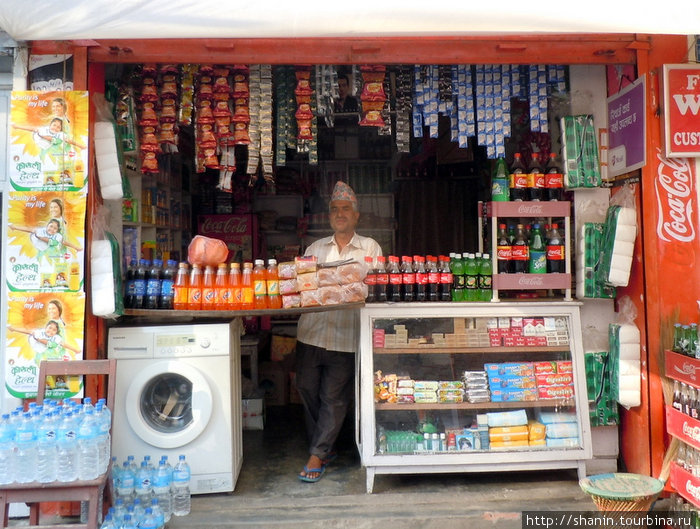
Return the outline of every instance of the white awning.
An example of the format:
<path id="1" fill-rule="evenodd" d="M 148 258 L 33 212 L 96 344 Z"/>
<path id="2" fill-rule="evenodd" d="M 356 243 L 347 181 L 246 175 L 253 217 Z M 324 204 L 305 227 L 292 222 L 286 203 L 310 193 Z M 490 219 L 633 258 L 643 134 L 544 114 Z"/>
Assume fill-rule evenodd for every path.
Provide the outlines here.
<path id="1" fill-rule="evenodd" d="M 17 41 L 42 40 L 177 38 L 261 38 L 435 36 L 565 33 L 635 33 L 691 35 L 700 33 L 700 0 L 666 0 L 662 2 L 623 2 L 619 0 L 541 0 L 537 1 L 499 0 L 492 2 L 473 0 L 446 0 L 439 2 L 403 0 L 331 2 L 214 0 L 0 0 L 0 28 Z"/>

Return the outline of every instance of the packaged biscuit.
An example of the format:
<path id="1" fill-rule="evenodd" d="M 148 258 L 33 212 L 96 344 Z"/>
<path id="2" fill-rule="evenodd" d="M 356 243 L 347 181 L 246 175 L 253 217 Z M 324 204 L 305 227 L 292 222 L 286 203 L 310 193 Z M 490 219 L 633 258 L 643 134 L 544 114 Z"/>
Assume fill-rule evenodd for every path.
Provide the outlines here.
<path id="1" fill-rule="evenodd" d="M 280 294 L 284 295 L 289 294 L 293 294 L 298 292 L 297 280 L 294 278 L 292 279 L 280 279 L 279 284 Z"/>
<path id="2" fill-rule="evenodd" d="M 527 425 L 528 419 L 526 411 L 523 409 L 518 410 L 513 410 L 505 412 L 494 412 L 486 413 L 487 423 L 489 427 L 508 426 L 512 426 Z"/>
<path id="3" fill-rule="evenodd" d="M 553 373 L 549 374 L 544 374 L 536 375 L 536 381 L 538 387 L 546 386 L 559 385 L 569 385 L 573 383 L 573 373 Z"/>
<path id="4" fill-rule="evenodd" d="M 499 375 L 489 376 L 489 384 L 492 389 L 501 388 L 536 388 L 536 381 L 535 377 L 531 375 L 527 376 L 505 375 L 501 376 Z"/>
<path id="5" fill-rule="evenodd" d="M 288 262 L 282 262 L 278 264 L 278 273 L 279 279 L 291 279 L 295 278 L 297 274 L 296 271 L 296 266 L 294 262 L 286 261 Z"/>
<path id="6" fill-rule="evenodd" d="M 300 292 L 315 290 L 319 288 L 316 272 L 311 272 L 309 273 L 304 273 L 298 274 L 296 279 L 297 287 Z"/>
<path id="7" fill-rule="evenodd" d="M 427 390 L 436 391 L 439 387 L 438 382 L 434 381 L 416 380 L 413 386 L 418 390 Z"/>
<path id="8" fill-rule="evenodd" d="M 537 446 L 546 446 L 547 442 L 544 438 L 540 439 L 533 439 L 529 440 L 529 445 L 530 447 Z"/>
<path id="9" fill-rule="evenodd" d="M 533 440 L 545 439 L 546 428 L 545 425 L 541 423 L 531 419 L 528 423 L 528 439 L 532 441 Z"/>
<path id="10" fill-rule="evenodd" d="M 346 284 L 341 286 L 342 296 L 342 301 L 345 303 L 350 303 L 363 302 L 367 298 L 368 290 L 367 285 L 362 282 L 353 282 L 355 283 Z"/>
<path id="11" fill-rule="evenodd" d="M 548 399 L 568 399 L 572 398 L 574 394 L 574 390 L 573 385 L 563 385 L 561 386 L 544 386 L 538 387 L 538 398 L 543 400 Z"/>
<path id="12" fill-rule="evenodd" d="M 463 382 L 458 380 L 453 381 L 438 381 L 438 389 L 445 390 L 453 389 L 457 389 L 461 390 L 464 386 Z"/>
<path id="13" fill-rule="evenodd" d="M 557 361 L 541 361 L 539 362 L 534 362 L 533 364 L 535 375 L 557 373 Z"/>
<path id="14" fill-rule="evenodd" d="M 302 307 L 319 306 L 321 305 L 317 290 L 309 290 L 300 292 L 301 305 Z"/>
<path id="15" fill-rule="evenodd" d="M 485 364 L 484 368 L 489 376 L 496 375 L 506 375 L 529 376 L 534 375 L 534 370 L 532 362 L 505 362 L 507 363 L 489 364 Z"/>
<path id="16" fill-rule="evenodd" d="M 333 285 L 331 286 L 325 286 L 317 288 L 317 295 L 321 305 L 334 305 L 342 303 L 342 291 L 340 285 Z"/>
<path id="17" fill-rule="evenodd" d="M 301 306 L 301 297 L 297 294 L 287 294 L 282 296 L 282 304 L 283 308 L 296 308 Z"/>
<path id="18" fill-rule="evenodd" d="M 490 448 L 493 449 L 504 448 L 525 447 L 529 446 L 529 442 L 525 439 L 526 440 L 512 441 L 494 442 L 490 442 Z"/>
<path id="19" fill-rule="evenodd" d="M 315 272 L 317 269 L 317 258 L 314 256 L 295 256 L 295 266 L 297 274 L 300 274 L 310 272 Z"/>
<path id="20" fill-rule="evenodd" d="M 493 427 L 489 428 L 489 435 L 494 434 L 494 435 L 513 434 L 517 434 L 528 433 L 528 425 L 520 425 L 518 426 L 511 426 Z"/>
<path id="21" fill-rule="evenodd" d="M 489 430 L 489 440 L 491 444 L 497 443 L 519 441 L 528 441 L 528 431 L 521 432 L 509 433 L 496 433 Z"/>
<path id="22" fill-rule="evenodd" d="M 319 286 L 330 286 L 339 284 L 339 279 L 337 275 L 337 267 L 329 267 L 327 268 L 320 268 L 316 271 Z"/>
<path id="23" fill-rule="evenodd" d="M 337 279 L 340 284 L 346 284 L 363 281 L 367 272 L 367 266 L 363 263 L 354 262 L 342 265 L 337 267 Z"/>

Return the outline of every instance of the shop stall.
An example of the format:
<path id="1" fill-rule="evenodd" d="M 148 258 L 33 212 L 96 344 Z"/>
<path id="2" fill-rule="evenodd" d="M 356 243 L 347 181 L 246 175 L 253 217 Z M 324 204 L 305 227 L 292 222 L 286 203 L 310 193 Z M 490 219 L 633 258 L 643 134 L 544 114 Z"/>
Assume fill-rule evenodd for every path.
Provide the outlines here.
<path id="1" fill-rule="evenodd" d="M 500 75 L 508 71 L 511 81 L 506 86 L 510 95 L 513 79 L 531 79 L 533 66 L 536 96 L 538 73 L 556 78 L 557 66 L 565 64 L 562 80 L 568 89 L 566 111 L 553 108 L 546 77 L 539 98 L 545 100 L 540 128 L 527 131 L 551 135 L 551 149 L 564 155 L 559 139 L 566 125 L 558 118 L 581 115 L 590 116 L 590 128 L 599 145 L 608 126 L 605 97 L 617 93 L 623 85 L 641 78 L 644 97 L 638 116 L 646 122 L 646 163 L 624 175 L 638 181 L 631 198 L 638 213 L 639 236 L 632 239 L 629 284 L 617 288 L 617 298 L 627 296 L 634 301 L 642 349 L 638 381 L 639 402 L 621 413 L 621 456 L 628 470 L 657 476 L 667 443 L 663 426 L 662 351 L 667 347 L 666 329 L 670 319 L 694 319 L 697 280 L 681 283 L 668 278 L 697 278 L 695 237 L 670 237 L 663 226 L 678 225 L 671 194 L 662 190 L 675 189 L 664 169 L 674 164 L 662 153 L 660 66 L 687 61 L 688 37 L 636 33 L 645 26 L 639 21 L 634 32 L 621 27 L 618 33 L 570 33 L 565 24 L 556 28 L 560 32 L 534 35 L 516 24 L 511 34 L 476 35 L 461 29 L 459 17 L 441 17 L 440 30 L 413 35 L 409 28 L 393 36 L 386 33 L 386 23 L 374 34 L 348 38 L 347 33 L 270 34 L 251 25 L 233 40 L 216 24 L 198 31 L 194 25 L 185 32 L 150 22 L 151 33 L 115 33 L 108 22 L 116 20 L 107 12 L 103 34 L 77 28 L 74 33 L 46 33 L 46 25 L 36 20 L 27 30 L 11 24 L 12 18 L 0 18 L 0 25 L 30 40 L 31 55 L 66 53 L 73 56 L 73 85 L 76 90 L 87 90 L 95 103 L 95 94 L 108 93 L 109 81 L 137 71 L 139 91 L 162 89 L 161 76 L 177 73 L 178 95 L 182 93 L 183 65 L 196 65 L 199 84 L 202 65 L 231 65 L 218 78 L 234 81 L 237 73 L 259 84 L 247 84 L 252 113 L 255 95 L 259 111 L 265 101 L 281 101 L 263 93 L 282 84 L 317 75 L 321 65 L 335 65 L 335 71 L 350 71 L 357 82 L 357 97 L 366 107 L 360 118 L 367 124 L 332 138 L 333 159 L 318 159 L 324 151 L 323 135 L 314 136 L 325 125 L 316 123 L 311 131 L 312 117 L 321 122 L 321 114 L 306 114 L 294 100 L 291 117 L 299 131 L 309 127 L 309 136 L 294 136 L 293 149 L 274 151 L 282 140 L 280 123 L 257 122 L 267 128 L 251 139 L 259 146 L 255 151 L 249 145 L 240 172 L 232 170 L 209 185 L 244 194 L 250 181 L 259 189 L 273 183 L 280 185 L 282 170 L 294 169 L 311 185 L 304 202 L 297 193 L 257 194 L 250 211 L 216 210 L 205 212 L 213 216 L 256 215 L 261 224 L 267 211 L 283 212 L 281 217 L 306 218 L 311 224 L 301 237 L 283 223 L 250 228 L 250 233 L 221 221 L 218 230 L 239 236 L 251 235 L 249 242 L 233 242 L 241 249 L 240 260 L 258 257 L 252 253 L 274 246 L 273 252 L 303 250 L 325 219 L 304 216 L 304 209 L 315 187 L 322 201 L 325 178 L 356 179 L 351 183 L 375 205 L 366 213 L 374 215 L 373 231 L 388 255 L 426 254 L 433 250 L 409 245 L 413 237 L 401 235 L 409 223 L 401 211 L 408 208 L 408 195 L 391 194 L 402 177 L 408 180 L 429 166 L 414 157 L 414 165 L 399 166 L 401 143 L 398 133 L 408 132 L 406 143 L 431 135 L 431 112 L 423 107 L 416 113 L 416 106 L 440 101 L 440 81 L 473 74 L 474 88 L 488 86 L 491 91 L 495 84 L 478 84 L 480 75 Z M 584 284 L 574 300 L 577 284 L 587 271 L 580 262 L 568 263 L 584 223 L 603 223 L 599 210 L 594 216 L 579 215 L 589 203 L 605 211 L 623 177 L 587 189 L 585 185 L 569 185 L 565 211 L 511 212 L 505 203 L 493 202 L 486 213 L 476 205 L 465 213 L 472 221 L 468 229 L 457 219 L 440 231 L 463 230 L 461 242 L 449 239 L 439 251 L 497 249 L 497 218 L 552 218 L 561 220 L 567 266 L 541 282 L 537 274 L 499 274 L 495 258 L 492 294 L 479 302 L 475 300 L 438 303 L 369 303 L 362 310 L 362 347 L 359 356 L 359 412 L 361 419 L 357 434 L 364 465 L 368 467 L 368 488 L 371 491 L 374 474 L 575 468 L 585 473 L 585 461 L 592 457 L 584 353 L 587 331 L 607 325 L 615 316 L 609 294 L 587 291 Z M 155 241 L 154 247 L 184 259 L 184 248 L 196 231 L 188 193 L 174 186 L 181 173 L 150 165 L 155 157 L 146 158 L 141 150 L 123 170 L 133 189 L 148 189 L 151 181 L 165 175 L 165 181 L 152 186 L 168 190 L 129 207 L 131 219 L 122 216 L 116 230 L 133 245 L 126 257 L 141 256 L 144 240 Z M 486 371 L 484 364 L 524 363 L 562 366 L 563 372 L 527 374 L 528 377 L 562 375 L 572 389 L 568 395 L 505 401 L 415 402 L 415 386 L 419 382 L 466 384 L 465 372 Z M 479 199 L 490 203 L 490 174 L 497 158 L 506 157 L 510 161 L 515 150 L 521 150 L 506 140 L 484 142 L 482 162 L 487 175 L 463 180 L 461 186 L 483 186 Z M 541 319 L 553 336 L 534 331 L 532 336 L 557 342 L 513 345 L 489 342 L 493 330 L 500 341 L 525 319 Z M 84 349 L 89 355 L 106 356 L 106 322 L 85 311 Z M 533 440 L 545 442 L 530 444 L 529 421 L 557 420 L 565 415 L 571 419 L 561 428 L 577 435 L 560 436 L 568 441 L 547 442 L 547 438 Z M 205 151 L 212 147 L 199 142 L 205 130 L 186 138 L 191 144 L 176 156 L 193 156 L 186 164 L 195 175 L 208 164 Z M 474 134 L 465 133 L 461 144 L 459 116 L 455 113 L 455 152 L 475 150 L 478 124 L 488 122 L 479 111 L 493 111 L 495 106 L 475 106 Z M 96 214 L 100 201 L 99 168 L 91 154 L 86 198 L 86 217 Z M 527 444 L 484 449 L 491 428 L 516 428 L 519 442 L 527 435 Z M 124 317 L 152 317 L 160 322 L 179 317 L 176 310 L 126 309 Z M 215 158 L 210 166 L 234 168 L 219 144 L 219 150 L 208 154 Z M 237 317 L 236 311 L 203 311 L 188 318 Z M 387 86 L 385 99 L 365 97 L 367 85 Z M 409 86 L 407 107 L 401 109 L 400 80 L 407 75 Z M 482 448 L 472 453 L 456 449 L 458 437 Z M 388 122 L 393 128 L 383 151 L 382 137 L 375 132 Z M 414 401 L 400 404 L 398 388 L 413 389 Z M 531 101 L 519 110 L 534 122 L 535 115 Z M 253 243 L 257 229 L 268 232 L 263 246 Z M 378 400 L 376 392 L 391 385 L 393 397 Z M 429 425 L 422 440 L 404 434 Z M 456 110 L 467 93 L 449 93 Z M 697 170 L 694 163 L 688 163 L 688 183 L 695 182 Z M 361 157 L 362 136 L 368 129 L 373 133 Z M 89 136 L 93 146 L 97 125 L 92 113 Z M 180 204 L 176 224 L 161 209 L 173 216 L 172 203 Z M 523 302 L 515 293 L 529 292 L 539 297 Z M 519 423 L 497 423 L 512 411 Z M 195 122 L 204 109 L 191 102 Z M 414 99 L 417 85 L 426 86 L 420 100 Z M 494 430 L 490 442 L 511 432 Z M 251 315 L 278 316 L 284 309 Z M 235 115 L 235 88 L 228 108 Z M 423 343 L 408 342 L 429 334 L 431 339 Z M 472 13 L 458 12 L 472 18 L 463 27 L 474 27 Z M 379 22 L 381 18 L 363 17 L 363 23 Z M 491 120 L 491 126 L 503 126 L 503 119 Z M 279 119 L 279 107 L 267 119 Z M 687 195 L 691 204 L 697 200 L 695 192 Z M 217 218 L 201 219 L 211 227 Z M 427 394 L 440 389 L 428 383 Z M 216 71 L 208 71 L 215 87 Z M 473 245 L 470 247 L 443 247 L 451 244 Z M 480 219 L 487 233 L 475 227 Z M 435 99 L 429 99 L 430 90 L 437 90 Z M 381 120 L 381 111 L 386 110 L 387 122 Z M 176 155 L 160 156 L 159 163 Z M 163 65 L 172 65 L 173 71 L 162 70 Z M 427 215 L 437 215 L 438 204 Z"/>

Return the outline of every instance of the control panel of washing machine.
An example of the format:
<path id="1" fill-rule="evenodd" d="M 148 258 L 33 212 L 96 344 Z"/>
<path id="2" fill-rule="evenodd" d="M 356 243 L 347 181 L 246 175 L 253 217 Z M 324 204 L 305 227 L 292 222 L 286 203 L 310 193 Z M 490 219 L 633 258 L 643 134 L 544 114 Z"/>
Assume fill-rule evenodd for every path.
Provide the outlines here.
<path id="1" fill-rule="evenodd" d="M 155 350 L 156 356 L 187 356 L 205 354 L 218 354 L 218 347 L 213 344 L 217 341 L 213 337 L 204 335 L 186 334 L 171 334 L 167 335 L 155 335 Z"/>

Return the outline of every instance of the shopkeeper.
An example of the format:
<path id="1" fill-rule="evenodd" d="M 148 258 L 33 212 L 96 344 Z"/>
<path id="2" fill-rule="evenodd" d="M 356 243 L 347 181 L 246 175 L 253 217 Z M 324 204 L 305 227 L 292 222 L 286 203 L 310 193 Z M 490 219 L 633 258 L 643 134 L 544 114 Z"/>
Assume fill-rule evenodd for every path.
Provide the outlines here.
<path id="1" fill-rule="evenodd" d="M 317 482 L 322 476 L 327 466 L 336 456 L 334 446 L 352 400 L 354 388 L 355 360 L 359 342 L 359 309 L 302 314 L 298 322 L 296 382 L 304 409 L 310 456 L 298 478 L 305 482 Z M 319 263 L 348 259 L 364 262 L 366 256 L 376 257 L 382 254 L 381 248 L 375 240 L 355 234 L 355 230 L 360 216 L 356 195 L 345 182 L 338 181 L 334 187 L 329 206 L 329 218 L 334 234 L 310 244 L 304 255 L 317 257 Z"/>

